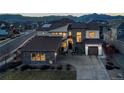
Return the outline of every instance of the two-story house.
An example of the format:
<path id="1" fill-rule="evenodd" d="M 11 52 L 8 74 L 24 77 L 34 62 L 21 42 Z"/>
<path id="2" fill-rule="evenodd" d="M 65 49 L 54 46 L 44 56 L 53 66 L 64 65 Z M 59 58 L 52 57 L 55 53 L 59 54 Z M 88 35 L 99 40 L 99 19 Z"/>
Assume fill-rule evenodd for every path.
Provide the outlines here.
<path id="1" fill-rule="evenodd" d="M 100 25 L 96 23 L 88 23 L 87 25 L 87 29 L 85 33 L 86 33 L 85 36 L 85 55 L 102 55 L 102 43 L 103 43 L 100 37 L 101 37 L 100 32 Z"/>
<path id="2" fill-rule="evenodd" d="M 112 43 L 115 47 L 117 49 L 121 52 L 120 53 L 124 54 L 124 23 L 122 23 L 118 25 L 113 28 L 112 29 L 112 40 L 111 41 Z"/>

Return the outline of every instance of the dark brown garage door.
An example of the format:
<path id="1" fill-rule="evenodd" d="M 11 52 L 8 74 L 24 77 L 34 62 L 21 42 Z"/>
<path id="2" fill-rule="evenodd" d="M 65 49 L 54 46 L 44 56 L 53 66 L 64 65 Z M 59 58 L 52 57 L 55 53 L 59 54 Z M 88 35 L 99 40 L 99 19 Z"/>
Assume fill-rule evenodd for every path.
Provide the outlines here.
<path id="1" fill-rule="evenodd" d="M 98 55 L 98 47 L 88 47 L 88 55 Z"/>

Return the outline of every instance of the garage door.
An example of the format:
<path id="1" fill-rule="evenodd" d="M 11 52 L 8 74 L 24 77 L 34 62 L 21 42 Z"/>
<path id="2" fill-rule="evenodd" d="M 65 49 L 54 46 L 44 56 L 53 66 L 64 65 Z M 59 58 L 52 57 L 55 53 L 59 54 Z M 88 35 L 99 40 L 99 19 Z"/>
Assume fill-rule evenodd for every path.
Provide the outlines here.
<path id="1" fill-rule="evenodd" d="M 98 47 L 88 47 L 88 55 L 98 55 Z"/>

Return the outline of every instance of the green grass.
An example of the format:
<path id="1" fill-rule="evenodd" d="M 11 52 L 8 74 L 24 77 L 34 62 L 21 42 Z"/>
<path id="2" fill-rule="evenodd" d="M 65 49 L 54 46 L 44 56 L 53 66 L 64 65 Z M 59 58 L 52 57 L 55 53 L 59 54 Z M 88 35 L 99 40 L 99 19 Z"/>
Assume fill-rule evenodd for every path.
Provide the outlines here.
<path id="1" fill-rule="evenodd" d="M 3 80 L 75 80 L 76 78 L 76 72 L 74 71 L 8 71 L 0 75 L 0 79 Z"/>

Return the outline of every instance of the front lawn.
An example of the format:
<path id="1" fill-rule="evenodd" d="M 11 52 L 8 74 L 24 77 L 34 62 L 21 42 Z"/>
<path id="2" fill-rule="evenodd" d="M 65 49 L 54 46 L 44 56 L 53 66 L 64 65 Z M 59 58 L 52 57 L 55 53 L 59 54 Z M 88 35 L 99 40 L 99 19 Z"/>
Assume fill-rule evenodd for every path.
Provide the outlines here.
<path id="1" fill-rule="evenodd" d="M 76 78 L 76 72 L 74 71 L 42 71 L 38 70 L 40 71 L 8 71 L 0 75 L 0 79 L 3 80 L 75 80 Z"/>

